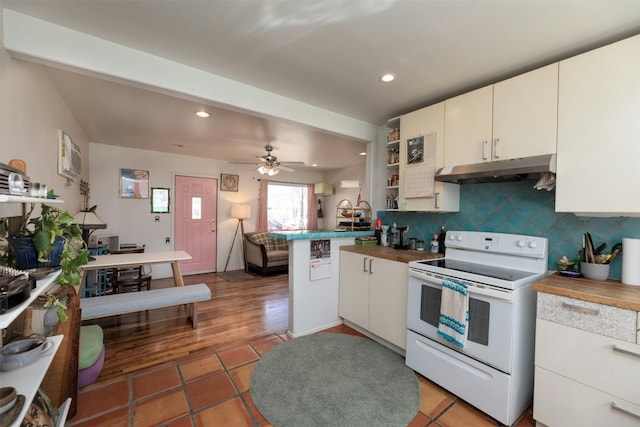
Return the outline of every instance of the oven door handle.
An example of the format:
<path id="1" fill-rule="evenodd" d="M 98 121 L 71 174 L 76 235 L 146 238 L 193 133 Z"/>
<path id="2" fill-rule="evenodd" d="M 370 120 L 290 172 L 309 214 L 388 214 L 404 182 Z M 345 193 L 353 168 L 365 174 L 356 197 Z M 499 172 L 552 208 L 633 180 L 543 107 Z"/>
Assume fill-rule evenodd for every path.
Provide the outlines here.
<path id="1" fill-rule="evenodd" d="M 514 299 L 513 296 L 513 292 L 509 291 L 504 291 L 489 287 L 486 287 L 479 284 L 475 284 L 462 280 L 462 282 L 468 285 L 468 290 L 469 296 L 481 296 L 500 300 L 512 303 Z M 442 282 L 445 278 L 445 277 L 438 275 L 432 275 L 428 273 L 413 269 L 410 269 L 409 275 L 421 281 L 431 285 L 431 286 L 441 288 Z"/>

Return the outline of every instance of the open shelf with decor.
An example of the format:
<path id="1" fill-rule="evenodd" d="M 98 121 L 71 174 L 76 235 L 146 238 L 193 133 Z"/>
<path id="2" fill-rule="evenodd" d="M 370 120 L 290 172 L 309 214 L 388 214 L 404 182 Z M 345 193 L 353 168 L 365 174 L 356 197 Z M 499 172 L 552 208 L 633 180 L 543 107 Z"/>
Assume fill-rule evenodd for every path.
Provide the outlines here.
<path id="1" fill-rule="evenodd" d="M 338 204 L 336 210 L 336 230 L 361 231 L 367 231 L 372 229 L 371 214 L 371 207 L 369 203 L 365 201 L 360 201 L 354 205 L 348 199 L 343 199 Z"/>
<path id="2" fill-rule="evenodd" d="M 0 329 L 6 329 L 36 298 L 51 288 L 57 278 L 60 274 L 60 270 L 51 273 L 42 279 L 36 281 L 36 288 L 31 290 L 29 298 L 22 302 L 16 306 L 9 309 L 4 313 L 0 315 Z M 2 339 L 0 336 L 0 345 L 2 345 Z"/>
<path id="3" fill-rule="evenodd" d="M 10 425 L 13 426 L 20 426 L 36 394 L 45 375 L 46 374 L 63 339 L 62 335 L 48 337 L 50 348 L 44 351 L 41 356 L 31 364 L 2 373 L 2 381 L 3 387 L 9 386 L 15 388 L 18 395 L 24 396 L 24 402 L 19 413 Z M 57 425 L 64 426 L 71 400 L 69 397 L 59 409 L 59 419 Z"/>
<path id="4" fill-rule="evenodd" d="M 2 385 L 14 387 L 19 396 L 24 396 L 24 402 L 18 414 L 11 420 L 6 420 L 8 426 L 20 426 L 27 412 L 63 341 L 65 335 L 56 335 L 48 338 L 51 348 L 44 351 L 37 361 L 23 367 L 2 373 Z M 19 317 L 39 296 L 52 289 L 61 273 L 59 269 L 37 280 L 35 288 L 30 290 L 29 297 L 15 306 L 8 309 L 0 315 L 0 347 L 3 343 L 4 331 L 9 328 Z M 19 220 L 24 214 L 25 203 L 64 204 L 62 199 L 52 199 L 1 194 L 0 199 L 0 216 L 12 220 Z M 72 403 L 72 398 L 67 397 L 58 408 L 59 417 L 56 426 L 64 426 Z"/>
<path id="5" fill-rule="evenodd" d="M 65 202 L 61 199 L 54 199 L 34 197 L 20 196 L 0 194 L 0 203 L 38 203 L 57 204 L 61 204 Z"/>
<path id="6" fill-rule="evenodd" d="M 385 210 L 398 210 L 398 199 L 400 187 L 400 117 L 392 119 L 388 120 L 387 125 L 388 131 L 386 149 L 387 158 L 386 159 L 386 195 Z"/>

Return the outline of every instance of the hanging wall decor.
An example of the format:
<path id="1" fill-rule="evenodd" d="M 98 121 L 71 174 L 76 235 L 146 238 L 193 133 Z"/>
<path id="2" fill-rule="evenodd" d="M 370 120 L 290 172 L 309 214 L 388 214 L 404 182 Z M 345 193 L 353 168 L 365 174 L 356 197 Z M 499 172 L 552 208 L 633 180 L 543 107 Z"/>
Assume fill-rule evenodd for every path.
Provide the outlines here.
<path id="1" fill-rule="evenodd" d="M 151 187 L 151 213 L 169 213 L 170 209 L 170 188 L 163 188 Z"/>
<path id="2" fill-rule="evenodd" d="M 221 174 L 220 185 L 220 191 L 227 191 L 238 192 L 239 175 L 226 174 Z"/>
<path id="3" fill-rule="evenodd" d="M 149 198 L 149 172 L 144 170 L 128 169 L 120 169 L 120 197 L 125 198 Z"/>

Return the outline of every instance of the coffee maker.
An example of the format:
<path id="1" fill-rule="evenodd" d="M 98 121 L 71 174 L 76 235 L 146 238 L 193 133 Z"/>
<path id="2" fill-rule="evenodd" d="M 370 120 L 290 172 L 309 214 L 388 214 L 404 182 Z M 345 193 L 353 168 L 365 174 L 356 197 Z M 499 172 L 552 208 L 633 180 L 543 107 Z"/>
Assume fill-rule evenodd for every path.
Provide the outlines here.
<path id="1" fill-rule="evenodd" d="M 393 245 L 394 249 L 407 250 L 409 247 L 406 235 L 408 231 L 408 225 L 403 227 L 396 227 L 393 233 Z"/>

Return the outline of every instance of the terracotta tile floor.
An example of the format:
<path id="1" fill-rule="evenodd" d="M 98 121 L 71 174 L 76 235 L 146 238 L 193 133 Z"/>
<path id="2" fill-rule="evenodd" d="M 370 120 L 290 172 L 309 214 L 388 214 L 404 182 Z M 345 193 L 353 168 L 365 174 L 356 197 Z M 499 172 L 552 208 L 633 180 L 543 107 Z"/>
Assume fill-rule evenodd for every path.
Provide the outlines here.
<path id="1" fill-rule="evenodd" d="M 106 382 L 99 382 L 81 390 L 78 399 L 78 412 L 68 425 L 75 427 L 128 426 L 142 427 L 153 426 L 190 427 L 232 426 L 237 427 L 271 426 L 253 405 L 249 389 L 249 382 L 252 371 L 260 357 L 272 348 L 288 339 L 284 333 L 265 337 L 228 350 L 217 352 L 204 352 L 185 359 L 146 369 Z M 409 427 L 481 427 L 502 425 L 423 377 L 418 375 L 421 392 L 421 402 L 418 413 Z M 518 422 L 516 427 L 531 427 L 535 425 L 529 409 Z M 326 331 L 361 335 L 352 329 L 345 326 L 339 326 Z"/>

